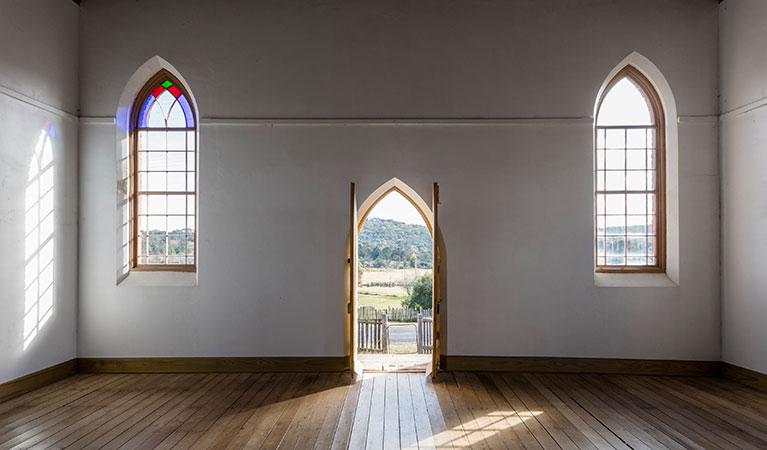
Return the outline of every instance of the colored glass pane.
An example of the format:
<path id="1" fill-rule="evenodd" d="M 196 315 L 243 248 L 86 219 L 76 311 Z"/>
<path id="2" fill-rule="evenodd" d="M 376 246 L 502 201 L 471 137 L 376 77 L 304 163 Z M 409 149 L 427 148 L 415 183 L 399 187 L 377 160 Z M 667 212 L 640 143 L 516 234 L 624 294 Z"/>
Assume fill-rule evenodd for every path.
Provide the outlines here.
<path id="1" fill-rule="evenodd" d="M 167 89 L 173 85 L 173 83 L 168 80 L 165 80 L 161 85 L 162 87 Z"/>
<path id="2" fill-rule="evenodd" d="M 154 97 L 158 97 L 165 89 L 164 87 L 160 86 L 156 87 L 151 93 Z"/>
<path id="3" fill-rule="evenodd" d="M 190 128 L 195 126 L 195 122 L 193 114 L 190 106 L 185 96 L 184 95 L 180 95 L 177 100 L 183 109 L 186 120 L 186 126 Z"/>
<path id="4" fill-rule="evenodd" d="M 147 119 L 151 105 L 155 102 L 155 97 L 150 95 L 145 100 L 143 104 L 139 113 L 138 126 L 143 128 L 147 126 Z"/>
<path id="5" fill-rule="evenodd" d="M 168 88 L 168 90 L 174 97 L 178 97 L 181 93 L 179 89 L 177 87 L 173 86 L 172 86 Z"/>

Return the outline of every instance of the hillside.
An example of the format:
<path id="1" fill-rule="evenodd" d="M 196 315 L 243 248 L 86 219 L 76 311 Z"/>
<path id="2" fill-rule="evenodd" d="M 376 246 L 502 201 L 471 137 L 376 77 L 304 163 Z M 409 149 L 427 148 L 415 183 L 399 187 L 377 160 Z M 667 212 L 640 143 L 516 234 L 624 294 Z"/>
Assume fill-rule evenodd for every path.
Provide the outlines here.
<path id="1" fill-rule="evenodd" d="M 414 255 L 420 268 L 432 268 L 432 240 L 428 229 L 422 225 L 414 225 L 387 219 L 368 218 L 361 229 L 359 237 L 359 259 L 362 266 L 367 267 L 381 268 L 385 267 L 394 268 L 412 267 L 410 262 Z"/>

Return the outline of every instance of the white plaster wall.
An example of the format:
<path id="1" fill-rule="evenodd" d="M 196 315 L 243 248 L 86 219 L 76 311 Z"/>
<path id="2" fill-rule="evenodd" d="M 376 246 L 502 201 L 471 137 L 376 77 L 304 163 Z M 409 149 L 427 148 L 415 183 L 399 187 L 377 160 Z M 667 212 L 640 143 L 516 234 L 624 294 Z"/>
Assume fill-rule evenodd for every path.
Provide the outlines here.
<path id="1" fill-rule="evenodd" d="M 78 8 L 73 2 L 53 0 L 11 1 L 3 0 L 0 4 L 0 250 L 0 372 L 1 383 L 76 357 L 77 258 L 78 142 L 77 106 Z M 26 270 L 25 236 L 27 229 L 25 213 L 28 176 L 40 135 L 48 120 L 57 131 L 52 141 L 54 180 L 54 292 L 52 317 L 39 329 L 38 333 L 24 349 L 24 333 Z"/>
<path id="2" fill-rule="evenodd" d="M 441 185 L 440 225 L 445 237 L 448 261 L 449 355 L 536 355 L 719 360 L 720 352 L 717 121 L 717 6 L 714 0 L 564 3 L 551 0 L 503 2 L 328 2 L 308 6 L 303 2 L 230 2 L 215 6 L 186 2 L 82 2 L 82 74 L 81 167 L 79 356 L 174 356 L 343 355 L 343 253 L 348 224 L 348 181 L 357 181 L 359 201 L 395 175 L 428 200 L 433 180 Z M 636 50 L 658 65 L 674 91 L 679 115 L 680 284 L 670 288 L 606 288 L 593 285 L 592 250 L 592 113 L 599 88 L 614 65 Z M 116 127 L 112 122 L 124 84 L 142 63 L 158 53 L 188 80 L 202 114 L 200 162 L 199 274 L 197 287 L 129 287 L 115 282 Z M 310 121 L 304 125 L 267 125 L 229 119 L 266 118 L 563 118 L 567 119 L 499 124 L 345 125 Z M 143 31 L 131 36 L 137 22 Z"/>
<path id="3" fill-rule="evenodd" d="M 767 257 L 764 252 L 767 248 L 767 176 L 763 170 L 767 164 L 767 3 L 760 0 L 727 0 L 720 5 L 721 78 L 722 82 L 721 99 L 723 114 L 721 124 L 722 208 L 722 293 L 723 361 L 767 374 Z"/>

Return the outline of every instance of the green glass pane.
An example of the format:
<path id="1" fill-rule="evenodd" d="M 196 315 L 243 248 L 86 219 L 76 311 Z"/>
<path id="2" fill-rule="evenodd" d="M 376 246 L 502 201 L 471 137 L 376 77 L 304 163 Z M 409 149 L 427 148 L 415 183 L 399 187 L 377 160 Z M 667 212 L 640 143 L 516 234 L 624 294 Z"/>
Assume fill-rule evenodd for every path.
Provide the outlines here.
<path id="1" fill-rule="evenodd" d="M 167 89 L 168 88 L 174 84 L 168 80 L 166 80 L 161 84 L 162 86 L 163 87 Z"/>

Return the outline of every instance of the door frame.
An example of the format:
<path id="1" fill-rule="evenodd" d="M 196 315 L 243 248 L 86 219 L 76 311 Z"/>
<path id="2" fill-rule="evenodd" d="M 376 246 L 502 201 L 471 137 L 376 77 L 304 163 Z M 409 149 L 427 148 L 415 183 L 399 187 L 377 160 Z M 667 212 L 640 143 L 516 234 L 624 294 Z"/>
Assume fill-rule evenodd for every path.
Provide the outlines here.
<path id="1" fill-rule="evenodd" d="M 358 234 L 370 212 L 384 197 L 393 191 L 397 191 L 411 203 L 421 215 L 431 235 L 433 242 L 439 253 L 439 285 L 437 291 L 441 297 L 440 310 L 437 316 L 439 323 L 434 325 L 435 333 L 433 347 L 439 354 L 434 360 L 440 361 L 437 365 L 444 367 L 445 352 L 447 339 L 447 285 L 446 254 L 443 236 L 438 223 L 434 230 L 434 219 L 433 210 L 416 191 L 399 179 L 395 177 L 380 186 L 368 195 L 356 211 L 357 226 L 354 232 Z M 344 256 L 345 268 L 344 329 L 344 343 L 345 365 L 346 370 L 353 368 L 357 373 L 361 373 L 361 364 L 353 362 L 356 355 L 356 347 L 353 320 L 356 316 L 357 298 L 352 298 L 352 292 L 356 292 L 349 283 L 356 282 L 351 275 L 353 271 L 349 264 L 357 265 L 358 257 L 356 249 L 352 250 L 351 242 L 353 237 L 351 228 L 347 236 Z M 426 373 L 437 374 L 431 363 Z M 438 269 L 433 266 L 433 272 Z M 351 303 L 352 309 L 348 310 Z M 433 312 L 435 307 L 433 300 Z"/>

